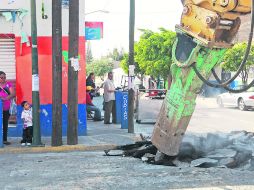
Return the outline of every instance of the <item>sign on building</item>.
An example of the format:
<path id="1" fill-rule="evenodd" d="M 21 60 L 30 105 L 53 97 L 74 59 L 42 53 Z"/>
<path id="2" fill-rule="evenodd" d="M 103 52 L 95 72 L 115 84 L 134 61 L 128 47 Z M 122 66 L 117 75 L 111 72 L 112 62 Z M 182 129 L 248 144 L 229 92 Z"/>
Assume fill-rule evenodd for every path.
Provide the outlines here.
<path id="1" fill-rule="evenodd" d="M 86 40 L 98 40 L 102 38 L 103 38 L 103 22 L 85 22 L 85 36 Z"/>

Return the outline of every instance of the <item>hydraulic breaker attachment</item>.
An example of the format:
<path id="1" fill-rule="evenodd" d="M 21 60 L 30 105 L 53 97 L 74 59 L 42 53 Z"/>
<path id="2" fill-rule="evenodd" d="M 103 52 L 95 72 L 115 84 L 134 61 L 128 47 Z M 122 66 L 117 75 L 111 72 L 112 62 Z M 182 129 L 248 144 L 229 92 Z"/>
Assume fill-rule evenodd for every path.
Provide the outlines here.
<path id="1" fill-rule="evenodd" d="M 233 46 L 232 42 L 239 28 L 241 22 L 239 16 L 243 14 L 249 14 L 253 7 L 254 0 L 181 0 L 184 6 L 180 24 L 176 26 L 177 34 L 177 40 L 173 49 L 173 63 L 171 67 L 172 81 L 171 88 L 167 93 L 162 106 L 156 123 L 154 129 L 152 137 L 152 142 L 160 152 L 170 156 L 174 156 L 178 154 L 180 145 L 194 110 L 195 106 L 195 102 L 197 95 L 201 89 L 202 83 L 192 68 L 193 64 L 206 80 L 209 78 L 212 68 L 221 60 L 226 48 Z"/>
<path id="2" fill-rule="evenodd" d="M 173 60 L 174 62 L 171 67 L 172 81 L 171 88 L 167 93 L 162 106 L 156 123 L 154 129 L 152 137 L 152 142 L 160 152 L 170 156 L 174 156 L 178 154 L 179 148 L 183 137 L 187 128 L 196 105 L 195 101 L 203 83 L 202 82 L 195 73 L 191 66 L 193 63 L 199 71 L 207 80 L 211 73 L 211 69 L 220 61 L 226 49 L 212 49 L 207 47 L 203 42 L 199 41 L 180 30 L 177 30 L 177 38 L 173 50 Z"/>
<path id="3" fill-rule="evenodd" d="M 233 45 L 231 43 L 236 34 L 237 33 L 241 23 L 239 16 L 241 15 L 250 13 L 251 9 L 251 0 L 189 0 L 185 0 L 180 24 L 175 27 L 182 30 L 186 33 L 195 38 L 203 42 L 207 47 L 214 48 L 229 48 Z"/>

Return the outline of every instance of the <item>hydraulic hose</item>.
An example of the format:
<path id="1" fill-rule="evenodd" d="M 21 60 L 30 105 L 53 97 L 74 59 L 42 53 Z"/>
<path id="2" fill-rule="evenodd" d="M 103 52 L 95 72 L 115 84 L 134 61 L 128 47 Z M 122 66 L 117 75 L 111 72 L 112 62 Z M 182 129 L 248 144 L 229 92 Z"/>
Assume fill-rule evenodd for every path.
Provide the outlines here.
<path id="1" fill-rule="evenodd" d="M 191 65 L 191 66 L 195 72 L 202 82 L 203 82 L 207 85 L 211 87 L 217 88 L 221 88 L 221 87 L 229 91 L 229 92 L 236 93 L 240 93 L 245 91 L 252 87 L 254 84 L 254 78 L 250 84 L 243 88 L 238 90 L 228 88 L 227 86 L 220 86 L 219 84 L 215 84 L 210 82 L 203 77 L 197 69 L 195 65 L 195 63 Z M 216 74 L 213 68 L 212 71 L 212 72 L 215 78 L 218 82 L 222 82 L 221 81 L 217 75 L 214 75 L 214 73 Z"/>
<path id="2" fill-rule="evenodd" d="M 251 26 L 249 35 L 248 40 L 248 44 L 245 53 L 244 57 L 238 69 L 232 78 L 224 82 L 221 81 L 221 79 L 219 84 L 215 84 L 210 82 L 207 80 L 200 74 L 195 65 L 195 63 L 191 65 L 193 68 L 198 77 L 206 84 L 209 86 L 213 87 L 218 88 L 222 87 L 226 89 L 227 87 L 228 89 L 227 85 L 234 81 L 239 75 L 242 70 L 246 64 L 250 51 L 252 43 L 253 34 L 254 18 L 254 0 L 252 0 L 251 11 Z M 254 82 L 249 83 L 253 85 Z M 219 82 L 218 79 L 217 81 Z M 249 85 L 248 86 L 250 89 Z M 217 75 L 216 73 L 215 75 Z M 238 91 L 237 89 L 236 91 Z"/>
<path id="3" fill-rule="evenodd" d="M 238 90 L 232 89 L 228 87 L 223 87 L 224 89 L 230 92 L 235 93 L 240 93 L 245 91 L 252 87 L 254 84 L 254 80 L 252 80 L 252 82 L 248 85 L 243 88 Z M 221 83 L 221 81 L 216 73 L 214 69 L 212 69 L 213 76 L 214 76 L 217 82 Z"/>

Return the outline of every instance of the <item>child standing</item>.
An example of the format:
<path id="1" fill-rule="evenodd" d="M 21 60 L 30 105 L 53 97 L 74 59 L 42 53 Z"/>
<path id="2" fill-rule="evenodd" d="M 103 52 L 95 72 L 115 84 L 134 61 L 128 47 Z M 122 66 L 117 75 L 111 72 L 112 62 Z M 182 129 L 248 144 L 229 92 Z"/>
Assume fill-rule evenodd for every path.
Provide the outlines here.
<path id="1" fill-rule="evenodd" d="M 27 101 L 23 101 L 21 104 L 21 105 L 23 108 L 23 110 L 21 115 L 21 119 L 22 119 L 24 123 L 23 128 L 23 132 L 21 144 L 23 146 L 28 145 L 26 146 L 30 146 L 32 142 L 32 125 L 33 127 L 32 118 L 32 109 L 30 105 Z"/>

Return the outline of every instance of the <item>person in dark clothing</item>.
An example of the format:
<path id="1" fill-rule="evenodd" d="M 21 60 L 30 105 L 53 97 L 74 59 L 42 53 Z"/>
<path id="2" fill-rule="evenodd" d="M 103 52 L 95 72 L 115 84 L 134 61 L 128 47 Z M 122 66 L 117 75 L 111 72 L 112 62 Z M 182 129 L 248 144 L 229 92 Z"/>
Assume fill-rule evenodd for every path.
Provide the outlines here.
<path id="1" fill-rule="evenodd" d="M 95 74 L 94 73 L 90 73 L 86 80 L 86 86 L 91 86 L 94 90 L 96 87 L 94 80 L 95 82 Z"/>
<path id="2" fill-rule="evenodd" d="M 92 88 L 89 93 L 92 100 L 93 98 L 94 97 L 98 96 L 98 92 L 99 88 L 96 88 L 95 81 L 94 83 L 95 79 L 95 75 L 94 73 L 90 73 L 86 80 L 86 86 L 88 86 L 92 87 Z"/>
<path id="3" fill-rule="evenodd" d="M 101 116 L 101 112 L 100 109 L 93 104 L 89 93 L 92 88 L 91 86 L 87 86 L 86 93 L 86 102 L 87 112 L 95 111 L 94 112 L 94 116 L 93 120 L 96 121 L 101 121 L 103 120 Z"/>

